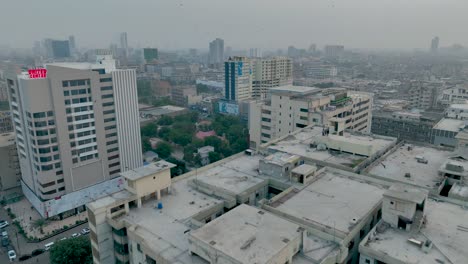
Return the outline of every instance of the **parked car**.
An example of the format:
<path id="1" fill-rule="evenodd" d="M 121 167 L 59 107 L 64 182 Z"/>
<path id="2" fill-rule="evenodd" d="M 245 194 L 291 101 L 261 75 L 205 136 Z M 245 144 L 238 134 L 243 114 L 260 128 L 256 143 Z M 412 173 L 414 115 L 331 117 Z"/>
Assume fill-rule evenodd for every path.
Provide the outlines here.
<path id="1" fill-rule="evenodd" d="M 81 230 L 81 234 L 83 235 L 87 235 L 86 234 L 90 233 L 90 229 L 88 228 L 84 228 Z"/>
<path id="2" fill-rule="evenodd" d="M 20 261 L 24 261 L 29 259 L 33 257 L 30 255 L 23 255 L 19 257 L 18 260 Z"/>
<path id="3" fill-rule="evenodd" d="M 45 245 L 44 247 L 45 249 L 47 252 L 54 244 L 54 242 L 51 242 L 46 244 Z"/>
<path id="4" fill-rule="evenodd" d="M 76 238 L 82 235 L 79 233 L 73 233 L 71 236 L 71 238 Z"/>
<path id="5" fill-rule="evenodd" d="M 14 250 L 9 250 L 8 252 L 8 256 L 10 260 L 10 262 L 13 262 L 16 258 L 16 254 Z"/>
<path id="6" fill-rule="evenodd" d="M 2 237 L 1 241 L 1 245 L 4 247 L 8 247 L 10 243 L 9 239 L 7 238 L 9 237 Z"/>
<path id="7" fill-rule="evenodd" d="M 31 254 L 33 256 L 37 256 L 45 252 L 45 250 L 43 249 L 35 249 L 37 250 L 33 250 Z"/>
<path id="8" fill-rule="evenodd" d="M 9 223 L 5 220 L 1 220 L 0 223 L 0 229 L 5 227 L 9 225 Z"/>
<path id="9" fill-rule="evenodd" d="M 62 241 L 67 239 L 67 237 L 64 237 L 59 240 L 60 241 Z"/>

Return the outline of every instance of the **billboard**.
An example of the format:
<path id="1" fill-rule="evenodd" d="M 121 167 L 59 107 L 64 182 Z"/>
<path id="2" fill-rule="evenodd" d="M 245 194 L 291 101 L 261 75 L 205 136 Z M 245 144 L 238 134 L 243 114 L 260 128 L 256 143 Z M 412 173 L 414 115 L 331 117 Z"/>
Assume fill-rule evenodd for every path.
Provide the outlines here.
<path id="1" fill-rule="evenodd" d="M 226 102 L 224 101 L 220 101 L 218 104 L 219 108 L 219 112 L 222 113 L 228 114 L 239 115 L 239 107 L 237 104 L 233 103 Z"/>
<path id="2" fill-rule="evenodd" d="M 35 69 L 29 69 L 28 71 L 29 77 L 30 79 L 34 79 L 47 78 L 47 70 L 43 68 L 37 68 Z"/>

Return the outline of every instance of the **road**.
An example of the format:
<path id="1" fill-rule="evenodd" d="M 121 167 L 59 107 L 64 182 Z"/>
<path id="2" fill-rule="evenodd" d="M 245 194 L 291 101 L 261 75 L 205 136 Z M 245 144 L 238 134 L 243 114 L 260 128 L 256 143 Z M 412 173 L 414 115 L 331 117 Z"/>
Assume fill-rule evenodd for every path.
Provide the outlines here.
<path id="1" fill-rule="evenodd" d="M 21 235 L 17 233 L 17 228 L 13 225 L 11 220 L 8 216 L 6 211 L 2 207 L 0 210 L 0 220 L 7 220 L 10 224 L 8 227 L 4 228 L 8 233 L 10 241 L 16 252 L 18 259 L 21 255 L 30 254 L 34 249 L 44 248 L 44 245 L 50 242 L 54 242 L 64 237 L 70 238 L 73 233 L 79 233 L 83 228 L 88 227 L 87 223 L 81 225 L 66 231 L 48 239 L 41 242 L 35 243 L 28 243 L 25 238 Z M 46 253 L 22 262 L 20 263 L 31 264 L 36 263 L 45 264 L 49 264 L 49 254 L 47 251 Z M 5 248 L 1 246 L 0 253 L 0 263 L 9 263 L 8 255 Z"/>

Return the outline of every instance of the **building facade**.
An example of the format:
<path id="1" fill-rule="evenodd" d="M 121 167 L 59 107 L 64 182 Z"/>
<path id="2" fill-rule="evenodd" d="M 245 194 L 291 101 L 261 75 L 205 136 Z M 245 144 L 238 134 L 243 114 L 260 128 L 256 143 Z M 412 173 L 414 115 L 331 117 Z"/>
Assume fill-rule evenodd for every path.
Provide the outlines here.
<path id="1" fill-rule="evenodd" d="M 0 114 L 0 134 L 1 134 L 14 131 L 13 130 L 12 119 L 11 112 L 7 111 L 1 111 Z"/>
<path id="2" fill-rule="evenodd" d="M 197 90 L 195 86 L 173 86 L 171 90 L 171 98 L 172 102 L 177 105 L 186 107 L 187 106 L 193 105 L 199 103 L 202 99 L 202 95 L 198 96 L 197 94 Z"/>
<path id="3" fill-rule="evenodd" d="M 332 58 L 336 58 L 342 55 L 344 51 L 344 46 L 342 45 L 326 45 L 324 48 L 324 53 L 325 57 Z"/>
<path id="4" fill-rule="evenodd" d="M 115 61 L 108 58 L 99 60 L 97 64 L 81 63 L 60 63 L 46 65 L 46 75 L 36 76 L 25 73 L 7 78 L 10 93 L 11 107 L 16 135 L 19 159 L 22 173 L 22 188 L 26 196 L 43 217 L 49 217 L 82 207 L 90 199 L 94 199 L 103 193 L 90 194 L 94 187 L 111 179 L 118 177 L 120 172 L 139 167 L 142 163 L 142 156 L 138 116 L 138 104 L 136 86 L 136 74 L 134 70 L 115 70 Z M 67 201 L 68 194 L 79 196 L 80 200 Z M 55 200 L 51 205 L 50 200 Z"/>
<path id="5" fill-rule="evenodd" d="M 216 68 L 223 67 L 221 66 L 224 60 L 224 40 L 219 38 L 216 38 L 216 39 L 209 43 L 209 54 L 208 63 L 210 67 Z"/>
<path id="6" fill-rule="evenodd" d="M 15 142 L 15 133 L 2 133 L 0 136 L 0 166 L 1 170 L 0 177 L 0 191 L 3 191 L 20 186 L 21 172 L 19 164 L 18 155 Z"/>
<path id="7" fill-rule="evenodd" d="M 252 98 L 252 66 L 251 62 L 248 58 L 244 57 L 233 57 L 225 62 L 225 99 L 229 101 L 241 101 L 246 100 Z"/>
<path id="8" fill-rule="evenodd" d="M 414 81 L 410 83 L 409 96 L 410 106 L 413 108 L 421 109 L 421 110 L 437 108 L 437 102 L 440 91 L 442 87 L 442 83 L 430 82 L 426 82 Z"/>
<path id="9" fill-rule="evenodd" d="M 300 129 L 313 124 L 320 125 L 324 125 L 329 128 L 330 133 L 342 134 L 345 129 L 355 130 L 365 133 L 369 133 L 371 128 L 372 114 L 372 105 L 373 99 L 372 95 L 367 93 L 351 92 L 341 89 L 320 89 L 311 87 L 293 86 L 284 86 L 271 89 L 271 98 L 265 101 L 252 103 L 250 108 L 249 119 L 250 145 L 255 148 L 262 144 Z"/>
<path id="10" fill-rule="evenodd" d="M 267 95 L 270 88 L 288 85 L 291 85 L 293 80 L 292 71 L 292 59 L 285 57 L 273 57 L 275 58 L 261 59 L 253 60 L 252 67 L 253 71 L 252 90 L 252 97 L 258 99 L 265 99 Z"/>

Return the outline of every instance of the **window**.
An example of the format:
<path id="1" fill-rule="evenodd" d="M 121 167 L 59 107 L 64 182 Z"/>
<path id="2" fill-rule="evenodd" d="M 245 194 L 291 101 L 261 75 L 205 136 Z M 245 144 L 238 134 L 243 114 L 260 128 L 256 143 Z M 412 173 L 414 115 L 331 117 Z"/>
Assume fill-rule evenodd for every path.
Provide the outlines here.
<path id="1" fill-rule="evenodd" d="M 106 94 L 104 95 L 101 96 L 102 99 L 113 98 L 113 94 Z"/>
<path id="2" fill-rule="evenodd" d="M 112 106 L 114 105 L 114 102 L 106 102 L 108 103 L 103 103 L 103 107 Z"/>
<path id="3" fill-rule="evenodd" d="M 70 91 L 69 90 L 65 90 L 64 92 L 64 96 L 69 96 L 70 95 Z"/>
<path id="4" fill-rule="evenodd" d="M 69 82 L 67 81 L 62 81 L 62 86 L 64 87 L 68 87 L 69 86 Z"/>
<path id="5" fill-rule="evenodd" d="M 38 113 L 34 113 L 33 116 L 35 118 L 45 118 L 46 117 L 46 113 L 44 112 L 40 112 Z"/>
<path id="6" fill-rule="evenodd" d="M 111 82 L 112 80 L 112 78 L 100 78 L 100 82 Z"/>
<path id="7" fill-rule="evenodd" d="M 300 112 L 304 112 L 307 113 L 308 111 L 308 109 L 302 108 L 300 108 Z"/>
<path id="8" fill-rule="evenodd" d="M 115 118 L 108 118 L 104 119 L 105 124 L 106 122 L 110 122 L 115 121 Z"/>

